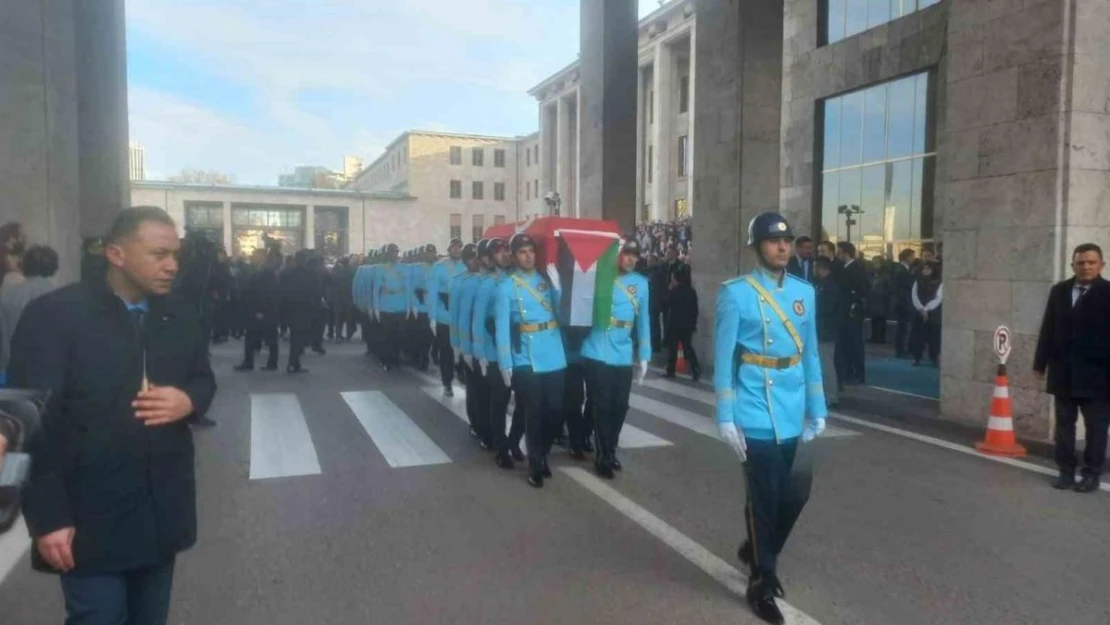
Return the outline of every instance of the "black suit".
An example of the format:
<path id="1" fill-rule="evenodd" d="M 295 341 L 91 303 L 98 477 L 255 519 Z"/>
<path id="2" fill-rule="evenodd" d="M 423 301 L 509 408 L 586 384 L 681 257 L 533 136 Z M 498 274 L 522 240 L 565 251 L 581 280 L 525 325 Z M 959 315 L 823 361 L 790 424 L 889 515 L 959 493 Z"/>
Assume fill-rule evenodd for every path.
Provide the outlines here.
<path id="1" fill-rule="evenodd" d="M 904 355 L 906 351 L 910 325 L 911 321 L 914 317 L 914 310 L 912 304 L 912 290 L 915 279 L 914 273 L 900 262 L 894 265 L 894 311 L 897 322 L 895 345 L 896 358 Z"/>
<path id="2" fill-rule="evenodd" d="M 1108 424 L 1110 420 L 1110 282 L 1100 278 L 1091 284 L 1089 290 L 1073 305 L 1073 289 L 1077 281 L 1073 278 L 1053 286 L 1048 299 L 1034 359 L 1034 371 L 1047 372 L 1047 392 L 1056 396 L 1056 425 L 1055 429 L 1056 461 L 1062 473 L 1074 472 L 1077 464 L 1075 454 L 1075 426 L 1081 408 L 1088 436 L 1082 473 L 1097 476 L 1101 473 L 1105 462 Z"/>
<path id="3" fill-rule="evenodd" d="M 843 380 L 855 380 L 863 384 L 866 380 L 864 364 L 863 324 L 865 309 L 865 301 L 870 293 L 870 277 L 862 261 L 856 260 L 841 268 L 835 275 L 840 290 L 842 315 L 835 356 L 838 372 Z"/>
<path id="4" fill-rule="evenodd" d="M 266 267 L 252 273 L 247 279 L 243 293 L 243 297 L 248 314 L 246 338 L 244 342 L 244 354 L 243 367 L 253 367 L 255 353 L 260 347 L 262 342 L 266 343 L 268 350 L 267 367 L 272 369 L 278 367 L 279 347 L 277 337 L 281 306 L 281 292 L 277 276 L 272 268 Z"/>
<path id="5" fill-rule="evenodd" d="M 814 261 L 810 259 L 801 260 L 795 255 L 790 258 L 787 265 L 786 270 L 789 274 L 793 275 L 811 283 L 815 282 L 814 275 Z"/>

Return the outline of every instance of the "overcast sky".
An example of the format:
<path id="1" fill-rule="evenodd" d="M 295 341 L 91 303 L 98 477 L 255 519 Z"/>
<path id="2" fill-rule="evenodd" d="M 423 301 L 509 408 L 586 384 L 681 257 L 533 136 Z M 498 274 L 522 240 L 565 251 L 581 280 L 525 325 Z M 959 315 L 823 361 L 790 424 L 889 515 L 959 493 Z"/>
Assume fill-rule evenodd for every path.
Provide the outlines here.
<path id="1" fill-rule="evenodd" d="M 526 90 L 577 58 L 580 0 L 211 0 L 127 0 L 130 138 L 145 145 L 147 179 L 160 179 L 186 168 L 217 170 L 244 184 L 276 184 L 278 175 L 301 163 L 341 169 L 343 154 L 359 155 L 369 162 L 404 129 L 417 129 L 500 135 L 526 135 L 537 130 L 537 106 Z M 658 0 L 640 0 L 642 16 L 660 6 Z"/>

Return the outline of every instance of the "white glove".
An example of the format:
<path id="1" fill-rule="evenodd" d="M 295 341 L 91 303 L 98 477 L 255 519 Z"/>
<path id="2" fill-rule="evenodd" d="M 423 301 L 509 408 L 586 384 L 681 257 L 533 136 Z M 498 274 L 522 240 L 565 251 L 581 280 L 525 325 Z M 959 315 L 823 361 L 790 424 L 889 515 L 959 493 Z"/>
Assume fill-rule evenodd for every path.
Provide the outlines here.
<path id="1" fill-rule="evenodd" d="M 379 322 L 381 321 L 381 315 L 380 311 L 374 309 L 373 313 L 375 320 Z"/>
<path id="2" fill-rule="evenodd" d="M 803 442 L 807 443 L 813 440 L 824 432 L 826 428 L 826 419 L 822 418 L 812 421 L 807 421 L 802 434 L 802 438 Z"/>
<path id="3" fill-rule="evenodd" d="M 648 370 L 648 361 L 644 360 L 645 361 L 640 361 L 639 366 L 640 370 L 638 382 L 641 386 L 645 381 Z"/>
<path id="4" fill-rule="evenodd" d="M 512 388 L 512 368 L 504 368 L 500 370 L 503 382 L 506 388 Z"/>
<path id="5" fill-rule="evenodd" d="M 720 438 L 730 446 L 739 458 L 742 463 L 746 461 L 746 441 L 742 429 L 737 426 L 733 421 L 718 422 L 718 429 Z"/>
<path id="6" fill-rule="evenodd" d="M 412 319 L 416 318 L 416 314 L 414 309 L 411 308 L 406 311 L 406 316 L 408 319 Z"/>
<path id="7" fill-rule="evenodd" d="M 431 331 L 433 336 L 435 337 L 437 333 L 437 325 L 436 321 L 431 314 L 429 314 L 430 326 Z"/>
<path id="8" fill-rule="evenodd" d="M 478 365 L 483 376 L 483 377 L 487 375 L 487 373 L 489 366 L 489 361 L 483 357 L 478 360 Z"/>

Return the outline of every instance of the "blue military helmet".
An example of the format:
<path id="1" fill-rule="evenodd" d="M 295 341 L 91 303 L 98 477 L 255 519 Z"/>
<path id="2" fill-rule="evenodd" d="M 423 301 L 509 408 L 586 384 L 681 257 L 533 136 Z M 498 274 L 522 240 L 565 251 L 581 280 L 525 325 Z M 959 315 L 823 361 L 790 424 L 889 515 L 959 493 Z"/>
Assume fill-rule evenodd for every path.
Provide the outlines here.
<path id="1" fill-rule="evenodd" d="M 462 254 L 461 258 L 465 261 L 474 258 L 477 254 L 477 249 L 475 245 L 471 243 L 464 246 L 462 250 Z"/>
<path id="2" fill-rule="evenodd" d="M 629 237 L 624 239 L 620 254 L 626 254 L 638 256 L 641 254 L 641 250 L 639 242 L 633 237 Z"/>
<path id="3" fill-rule="evenodd" d="M 775 238 L 785 238 L 793 241 L 795 237 L 789 224 L 781 214 L 771 211 L 759 214 L 750 221 L 748 229 L 748 246 L 756 246 L 765 240 Z"/>
<path id="4" fill-rule="evenodd" d="M 487 253 L 491 256 L 498 251 L 507 247 L 507 243 L 502 237 L 496 237 L 488 240 L 487 249 Z"/>
<path id="5" fill-rule="evenodd" d="M 515 255 L 517 251 L 525 247 L 531 247 L 535 250 L 535 244 L 533 239 L 527 233 L 516 233 L 510 240 L 509 244 L 511 253 Z"/>
<path id="6" fill-rule="evenodd" d="M 483 257 L 488 255 L 489 239 L 482 238 L 478 243 L 476 249 L 478 257 Z"/>

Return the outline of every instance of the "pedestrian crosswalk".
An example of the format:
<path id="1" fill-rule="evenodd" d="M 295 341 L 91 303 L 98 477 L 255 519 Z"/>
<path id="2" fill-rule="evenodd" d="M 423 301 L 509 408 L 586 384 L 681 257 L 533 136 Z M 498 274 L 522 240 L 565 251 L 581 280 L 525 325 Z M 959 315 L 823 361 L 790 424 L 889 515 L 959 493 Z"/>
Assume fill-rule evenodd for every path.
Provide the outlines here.
<path id="1" fill-rule="evenodd" d="M 459 432 L 466 433 L 466 390 L 456 384 L 453 398 L 444 396 L 438 376 L 412 371 L 418 384 L 415 388 L 403 384 L 384 390 L 363 390 L 338 393 L 350 414 L 388 466 L 397 469 L 447 464 L 454 462 L 436 440 L 393 400 L 393 393 L 417 393 L 432 401 L 423 403 L 432 410 L 420 409 L 421 423 L 451 414 L 465 426 Z M 251 395 L 250 480 L 319 475 L 322 471 L 317 453 L 324 453 L 314 443 L 303 405 L 295 393 L 260 393 Z M 638 416 L 636 424 L 625 422 L 618 446 L 623 449 L 658 449 L 672 447 L 676 444 L 652 430 L 653 424 L 661 422 L 716 440 L 717 428 L 711 416 L 715 400 L 712 391 L 696 386 L 659 378 L 651 378 L 633 389 L 630 399 L 630 416 Z M 857 431 L 829 425 L 824 438 L 859 436 Z M 507 428 L 512 412 L 511 405 L 505 420 Z M 520 451 L 527 451 L 523 439 Z"/>

